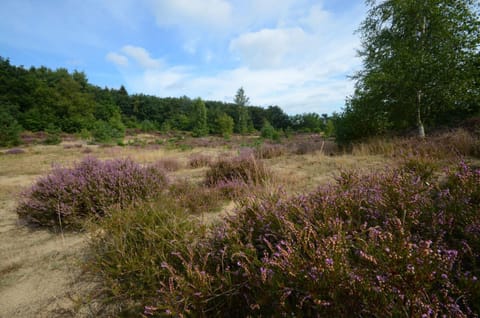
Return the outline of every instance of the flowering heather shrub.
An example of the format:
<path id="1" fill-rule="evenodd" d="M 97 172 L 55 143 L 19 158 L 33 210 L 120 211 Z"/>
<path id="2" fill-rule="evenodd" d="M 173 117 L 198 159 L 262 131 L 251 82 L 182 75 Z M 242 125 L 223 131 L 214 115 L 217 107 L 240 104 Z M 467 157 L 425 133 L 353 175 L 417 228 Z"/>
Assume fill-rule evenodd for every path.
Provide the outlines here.
<path id="1" fill-rule="evenodd" d="M 181 315 L 243 317 L 247 316 L 362 317 L 435 317 L 444 315 L 450 317 L 464 317 L 478 315 L 480 311 L 479 275 L 480 243 L 480 170 L 475 170 L 462 163 L 456 171 L 446 171 L 446 178 L 442 183 L 432 179 L 427 181 L 414 173 L 403 170 L 389 171 L 374 175 L 362 176 L 352 173 L 345 173 L 340 176 L 336 185 L 290 199 L 280 192 L 261 197 L 253 196 L 244 200 L 236 215 L 212 230 L 212 234 L 171 253 L 172 257 L 164 259 L 162 265 L 169 273 L 160 282 L 153 298 L 143 310 L 146 316 Z"/>
<path id="2" fill-rule="evenodd" d="M 211 164 L 212 162 L 212 158 L 206 155 L 197 153 L 190 156 L 189 161 L 189 163 L 188 163 L 191 168 L 199 168 L 207 166 Z"/>
<path id="3" fill-rule="evenodd" d="M 241 182 L 247 184 L 258 185 L 265 184 L 266 181 L 270 179 L 271 175 L 270 171 L 265 166 L 261 161 L 256 160 L 253 155 L 242 155 L 242 154 L 234 158 L 220 159 L 214 163 L 211 164 L 206 176 L 206 186 L 215 186 L 233 182 Z"/>
<path id="4" fill-rule="evenodd" d="M 128 159 L 121 159 L 102 162 L 94 157 L 88 157 L 71 168 L 65 168 L 57 167 L 48 175 L 39 179 L 32 187 L 24 192 L 17 210 L 20 217 L 32 223 L 48 226 L 78 227 L 83 219 L 90 216 L 97 217 L 104 216 L 109 208 L 115 205 L 123 207 L 152 197 L 164 189 L 167 182 L 164 171 L 154 166 L 143 167 Z"/>

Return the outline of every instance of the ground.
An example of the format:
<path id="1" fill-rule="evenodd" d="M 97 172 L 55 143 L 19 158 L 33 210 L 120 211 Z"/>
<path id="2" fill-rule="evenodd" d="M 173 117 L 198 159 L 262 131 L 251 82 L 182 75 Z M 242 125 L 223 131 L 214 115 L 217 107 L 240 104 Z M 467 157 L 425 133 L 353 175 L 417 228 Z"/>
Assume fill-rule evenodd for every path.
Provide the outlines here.
<path id="1" fill-rule="evenodd" d="M 233 148 L 229 145 L 206 145 L 183 147 L 167 147 L 157 145 L 100 147 L 73 140 L 55 146 L 31 145 L 20 148 L 26 152 L 18 154 L 3 154 L 6 149 L 1 150 L 0 162 L 0 317 L 84 317 L 95 316 L 95 308 L 89 301 L 88 294 L 96 287 L 93 282 L 83 279 L 82 270 L 82 261 L 87 250 L 88 233 L 56 233 L 47 229 L 31 228 L 18 220 L 15 210 L 20 193 L 34 183 L 37 178 L 48 173 L 53 165 L 70 165 L 88 155 L 104 159 L 122 157 L 129 157 L 141 163 L 148 163 L 164 158 L 176 159 L 182 168 L 174 175 L 192 180 L 201 180 L 206 168 L 190 169 L 187 163 L 190 155 L 201 152 L 212 157 L 231 155 L 235 154 L 239 148 Z M 272 186 L 285 186 L 290 193 L 295 193 L 311 190 L 318 186 L 332 181 L 339 171 L 347 169 L 362 169 L 369 170 L 382 169 L 388 163 L 384 157 L 365 155 L 361 156 L 341 155 L 332 156 L 321 149 L 316 152 L 298 155 L 289 153 L 282 156 L 266 160 L 266 164 L 275 172 L 276 180 Z M 226 209 L 233 210 L 233 203 L 227 205 Z"/>

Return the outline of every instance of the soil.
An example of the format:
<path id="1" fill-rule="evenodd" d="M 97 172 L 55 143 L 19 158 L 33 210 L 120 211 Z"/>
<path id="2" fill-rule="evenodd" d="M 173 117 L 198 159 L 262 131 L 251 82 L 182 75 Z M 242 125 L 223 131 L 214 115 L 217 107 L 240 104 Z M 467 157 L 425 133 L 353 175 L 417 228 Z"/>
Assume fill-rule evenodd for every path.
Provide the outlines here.
<path id="1" fill-rule="evenodd" d="M 86 240 L 84 234 L 70 234 L 54 233 L 45 229 L 34 229 L 20 223 L 15 212 L 17 194 L 36 178 L 31 176 L 0 176 L 0 317 L 82 317 L 89 316 L 88 307 L 82 301 L 82 293 L 88 286 L 79 279 L 81 274 L 80 263 Z"/>

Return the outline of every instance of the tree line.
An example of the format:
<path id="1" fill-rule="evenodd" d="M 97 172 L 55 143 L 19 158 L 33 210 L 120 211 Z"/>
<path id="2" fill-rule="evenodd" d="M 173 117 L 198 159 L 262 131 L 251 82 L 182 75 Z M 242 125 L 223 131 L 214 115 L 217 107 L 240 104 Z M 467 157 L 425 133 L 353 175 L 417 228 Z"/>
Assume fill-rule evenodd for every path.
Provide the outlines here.
<path id="1" fill-rule="evenodd" d="M 27 69 L 22 66 L 13 66 L 7 58 L 0 57 L 0 145 L 6 146 L 18 143 L 18 134 L 24 130 L 35 132 L 40 131 L 88 134 L 101 141 L 116 139 L 123 136 L 127 128 L 138 129 L 145 131 L 159 131 L 166 132 L 174 130 L 189 131 L 195 136 L 204 136 L 210 134 L 217 134 L 227 137 L 233 133 L 245 134 L 261 131 L 266 127 L 279 131 L 320 132 L 326 130 L 328 118 L 326 114 L 308 113 L 290 116 L 277 106 L 262 107 L 250 105 L 249 99 L 241 87 L 231 103 L 194 99 L 187 97 L 159 97 L 142 94 L 129 94 L 123 85 L 119 89 L 103 88 L 90 84 L 85 73 L 77 71 L 69 72 L 65 67 L 54 70 L 44 67 L 31 67 Z"/>

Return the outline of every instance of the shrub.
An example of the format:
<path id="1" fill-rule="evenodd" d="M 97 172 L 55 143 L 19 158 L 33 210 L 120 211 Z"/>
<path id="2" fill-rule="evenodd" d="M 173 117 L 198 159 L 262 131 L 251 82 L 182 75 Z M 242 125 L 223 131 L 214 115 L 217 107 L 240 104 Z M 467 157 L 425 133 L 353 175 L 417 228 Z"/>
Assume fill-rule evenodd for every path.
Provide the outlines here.
<path id="1" fill-rule="evenodd" d="M 107 122 L 103 120 L 98 120 L 94 123 L 92 132 L 92 136 L 95 142 L 104 143 L 109 143 L 119 140 L 123 138 L 125 134 L 125 127 L 118 118 L 113 118 Z"/>
<path id="2" fill-rule="evenodd" d="M 253 155 L 240 155 L 234 158 L 220 159 L 216 162 L 210 165 L 210 168 L 207 172 L 206 177 L 206 184 L 209 186 L 215 186 L 221 183 L 235 181 L 237 180 L 246 184 L 260 185 L 265 183 L 271 177 L 270 172 L 261 161 L 256 160 Z"/>
<path id="3" fill-rule="evenodd" d="M 152 132 L 157 130 L 155 123 L 149 120 L 143 120 L 140 124 L 140 130 L 143 132 Z"/>
<path id="4" fill-rule="evenodd" d="M 21 142 L 20 137 L 20 133 L 22 130 L 21 126 L 14 117 L 4 110 L 0 109 L 0 147 L 18 146 Z M 5 105 L 0 105 L 0 108 L 4 106 Z"/>
<path id="5" fill-rule="evenodd" d="M 218 127 L 218 133 L 220 133 L 224 138 L 228 139 L 232 135 L 234 127 L 234 122 L 233 118 L 224 113 L 220 113 L 216 119 L 216 123 Z"/>
<path id="6" fill-rule="evenodd" d="M 365 317 L 403 316 L 428 317 L 442 316 L 457 317 L 475 316 L 480 312 L 478 259 L 480 255 L 480 172 L 463 164 L 455 171 L 447 171 L 445 182 L 426 182 L 414 173 L 397 170 L 366 176 L 343 172 L 336 186 L 318 190 L 310 194 L 287 199 L 284 193 L 278 192 L 267 196 L 246 198 L 235 215 L 213 230 L 210 236 L 195 238 L 196 243 L 178 247 L 161 265 L 170 273 L 160 279 L 154 300 L 146 303 L 144 314 L 162 316 L 169 313 L 174 316 L 185 315 L 243 317 L 248 316 Z"/>
<path id="7" fill-rule="evenodd" d="M 211 164 L 212 162 L 212 158 L 206 155 L 197 153 L 190 156 L 189 161 L 189 166 L 192 168 L 199 168 L 207 166 Z"/>
<path id="8" fill-rule="evenodd" d="M 42 177 L 29 189 L 24 192 L 17 210 L 19 216 L 32 223 L 45 226 L 56 226 L 78 228 L 85 217 L 103 217 L 113 205 L 124 206 L 154 197 L 159 192 L 165 188 L 166 182 L 164 171 L 153 166 L 143 167 L 128 159 L 114 160 L 102 162 L 92 157 L 88 157 L 71 168 L 56 167 L 49 175 Z"/>
<path id="9" fill-rule="evenodd" d="M 43 142 L 44 144 L 49 145 L 55 145 L 60 144 L 62 140 L 61 137 L 61 131 L 60 129 L 53 126 L 49 126 L 49 128 L 45 130 L 47 134 L 45 139 Z"/>
<path id="10" fill-rule="evenodd" d="M 275 140 L 279 140 L 280 139 L 280 135 L 271 124 L 267 121 L 265 121 L 262 127 L 261 132 L 261 137 L 267 139 Z"/>

